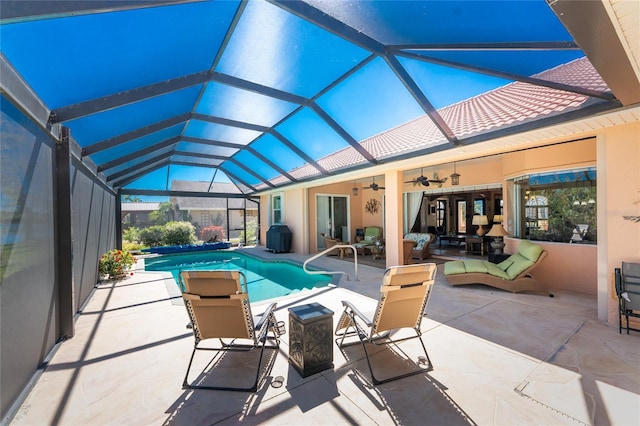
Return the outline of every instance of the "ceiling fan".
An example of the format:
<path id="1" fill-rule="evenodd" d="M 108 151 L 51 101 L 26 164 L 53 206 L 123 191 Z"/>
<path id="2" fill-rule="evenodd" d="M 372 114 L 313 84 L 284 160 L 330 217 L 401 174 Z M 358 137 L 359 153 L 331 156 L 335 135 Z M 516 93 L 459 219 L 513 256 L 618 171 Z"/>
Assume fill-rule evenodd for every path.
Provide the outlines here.
<path id="1" fill-rule="evenodd" d="M 365 189 L 371 189 L 375 191 L 379 191 L 377 190 L 382 189 L 384 190 L 385 188 L 375 183 L 375 177 L 373 177 L 373 182 L 368 187 L 362 188 Z"/>
<path id="2" fill-rule="evenodd" d="M 432 183 L 436 184 L 438 188 L 442 187 L 442 184 L 446 182 L 448 179 L 448 177 L 445 177 L 441 179 L 439 179 L 437 174 L 438 173 L 434 172 L 433 177 L 433 179 L 430 179 L 429 182 Z"/>
<path id="3" fill-rule="evenodd" d="M 416 185 L 420 184 L 426 187 L 426 186 L 430 186 L 431 183 L 437 184 L 439 188 L 440 187 L 441 187 L 444 182 L 446 182 L 447 178 L 439 179 L 437 173 L 434 173 L 434 175 L 433 179 L 429 179 L 423 175 L 423 170 L 421 167 L 421 175 L 415 179 L 404 183 L 412 183 Z"/>

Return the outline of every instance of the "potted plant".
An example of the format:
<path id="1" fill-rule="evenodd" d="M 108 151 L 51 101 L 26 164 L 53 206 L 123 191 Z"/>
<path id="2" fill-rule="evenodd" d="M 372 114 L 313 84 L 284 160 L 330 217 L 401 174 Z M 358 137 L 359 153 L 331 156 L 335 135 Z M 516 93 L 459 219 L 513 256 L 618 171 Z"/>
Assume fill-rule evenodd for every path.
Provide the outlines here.
<path id="1" fill-rule="evenodd" d="M 125 277 L 128 271 L 135 262 L 135 258 L 129 251 L 114 249 L 102 255 L 99 261 L 99 273 L 103 276 L 107 276 L 112 279 L 121 279 Z"/>

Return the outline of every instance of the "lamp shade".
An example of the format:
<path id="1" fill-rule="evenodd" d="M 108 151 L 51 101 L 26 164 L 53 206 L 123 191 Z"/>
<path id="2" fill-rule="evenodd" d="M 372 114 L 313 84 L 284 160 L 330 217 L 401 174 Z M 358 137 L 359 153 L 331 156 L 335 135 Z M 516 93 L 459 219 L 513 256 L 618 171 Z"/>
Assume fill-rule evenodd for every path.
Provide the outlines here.
<path id="1" fill-rule="evenodd" d="M 487 225 L 488 225 L 488 219 L 486 215 L 475 215 L 473 216 L 472 225 L 480 226 Z"/>
<path id="2" fill-rule="evenodd" d="M 503 215 L 494 215 L 493 218 L 493 222 L 496 223 L 502 223 L 503 221 Z"/>
<path id="3" fill-rule="evenodd" d="M 488 236 L 495 237 L 500 237 L 509 236 L 510 234 L 505 230 L 501 224 L 494 224 L 491 229 L 487 234 L 484 235 Z"/>

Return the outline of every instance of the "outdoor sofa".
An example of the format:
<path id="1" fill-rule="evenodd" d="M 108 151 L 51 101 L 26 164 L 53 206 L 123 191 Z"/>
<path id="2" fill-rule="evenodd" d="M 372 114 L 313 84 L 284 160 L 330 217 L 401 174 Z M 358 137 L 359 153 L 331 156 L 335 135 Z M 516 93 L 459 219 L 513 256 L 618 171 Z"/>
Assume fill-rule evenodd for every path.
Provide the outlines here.
<path id="1" fill-rule="evenodd" d="M 446 262 L 444 266 L 444 274 L 450 285 L 483 284 L 515 293 L 524 291 L 541 292 L 548 292 L 546 286 L 535 279 L 530 273 L 546 259 L 547 253 L 541 246 L 534 244 L 527 240 L 522 240 L 518 247 L 518 252 L 514 254 L 499 264 L 494 264 L 488 261 L 472 259 Z M 550 292 L 549 296 L 553 296 Z"/>

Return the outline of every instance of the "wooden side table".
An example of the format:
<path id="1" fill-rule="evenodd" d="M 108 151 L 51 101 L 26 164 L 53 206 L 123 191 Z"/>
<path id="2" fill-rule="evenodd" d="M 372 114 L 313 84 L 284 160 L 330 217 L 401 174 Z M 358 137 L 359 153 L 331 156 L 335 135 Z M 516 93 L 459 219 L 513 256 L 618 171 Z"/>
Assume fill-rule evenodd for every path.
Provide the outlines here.
<path id="1" fill-rule="evenodd" d="M 372 259 L 377 259 L 375 258 L 381 259 L 384 251 L 384 246 L 382 245 L 371 245 L 364 247 L 367 249 L 372 253 Z"/>
<path id="2" fill-rule="evenodd" d="M 484 241 L 483 237 L 479 236 L 467 236 L 465 241 L 466 245 L 466 251 L 469 253 L 484 255 Z"/>

